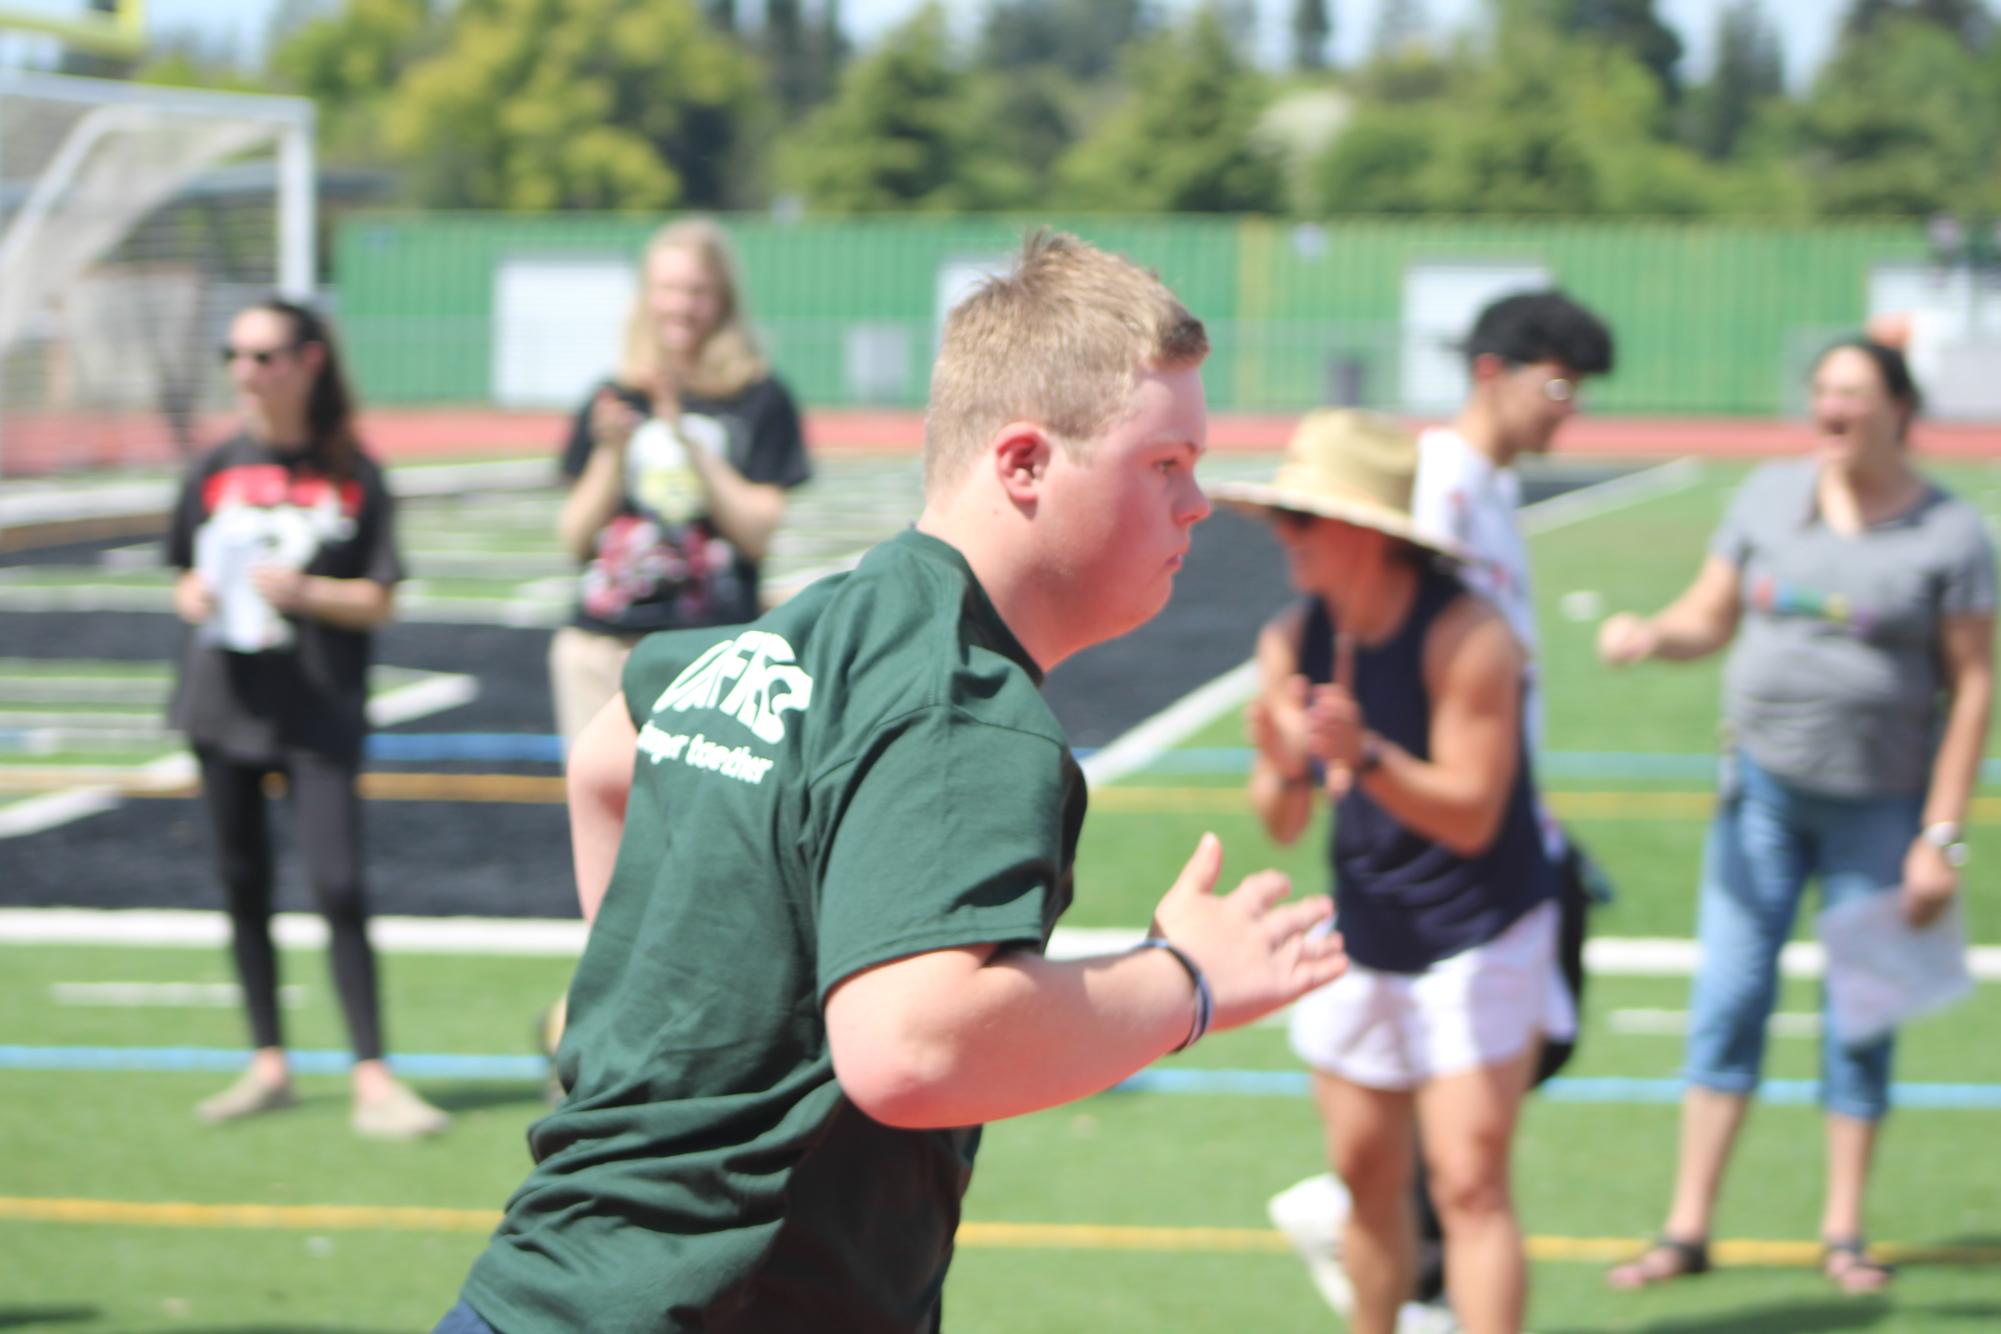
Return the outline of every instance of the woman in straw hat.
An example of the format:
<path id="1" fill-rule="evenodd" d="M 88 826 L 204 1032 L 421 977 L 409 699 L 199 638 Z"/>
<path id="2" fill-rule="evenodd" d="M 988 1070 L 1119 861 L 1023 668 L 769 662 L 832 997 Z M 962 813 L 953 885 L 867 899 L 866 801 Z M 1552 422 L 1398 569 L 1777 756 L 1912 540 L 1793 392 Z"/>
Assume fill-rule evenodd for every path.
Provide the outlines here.
<path id="1" fill-rule="evenodd" d="M 1305 830 L 1322 791 L 1335 803 L 1331 851 L 1338 919 L 1353 964 L 1348 976 L 1299 1003 L 1292 1024 L 1293 1047 L 1312 1069 L 1332 1166 L 1354 1197 L 1342 1244 L 1354 1295 L 1354 1330 L 1390 1334 L 1412 1286 L 1417 1244 L 1411 1186 L 1420 1147 L 1445 1231 L 1448 1293 L 1465 1328 L 1478 1334 L 1519 1330 L 1525 1303 L 1525 1262 L 1509 1189 L 1509 1153 L 1519 1105 L 1535 1068 L 1541 1033 L 1564 1022 L 1569 1001 L 1556 981 L 1556 876 L 1541 841 L 1521 723 L 1523 657 L 1502 616 L 1459 582 L 1449 544 L 1414 527 L 1409 503 L 1417 455 L 1413 438 L 1386 417 L 1332 410 L 1304 418 L 1273 481 L 1218 487 L 1218 499 L 1269 518 L 1304 598 L 1264 627 L 1257 648 L 1262 687 L 1247 713 L 1255 749 L 1251 798 L 1272 836 L 1289 843 Z"/>

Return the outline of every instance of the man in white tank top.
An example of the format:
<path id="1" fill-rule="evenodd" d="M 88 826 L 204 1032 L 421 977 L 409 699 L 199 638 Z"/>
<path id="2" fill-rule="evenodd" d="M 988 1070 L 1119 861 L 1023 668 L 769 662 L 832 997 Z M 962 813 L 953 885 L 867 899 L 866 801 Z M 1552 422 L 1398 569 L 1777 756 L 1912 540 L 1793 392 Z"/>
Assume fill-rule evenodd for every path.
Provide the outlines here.
<path id="1" fill-rule="evenodd" d="M 1539 291 L 1505 296 L 1482 310 L 1462 347 L 1470 379 L 1468 394 L 1454 420 L 1422 431 L 1411 515 L 1418 528 L 1443 537 L 1467 555 L 1460 576 L 1502 613 L 1528 658 L 1522 729 L 1532 754 L 1540 749 L 1544 730 L 1534 600 L 1526 546 L 1517 518 L 1521 485 L 1512 465 L 1519 456 L 1546 453 L 1563 424 L 1578 410 L 1581 386 L 1589 376 L 1610 373 L 1614 361 L 1612 336 L 1600 318 L 1558 291 Z M 1353 1303 L 1337 1243 L 1348 1208 L 1347 1190 L 1331 1173 L 1304 1180 L 1270 1200 L 1269 1215 L 1298 1251 L 1324 1299 L 1345 1315 Z M 1420 1300 L 1407 1303 L 1398 1321 L 1399 1334 L 1429 1334 L 1458 1327 L 1443 1302 Z M 1569 847 L 1557 822 L 1544 810 L 1541 814 L 1546 847 L 1553 861 L 1562 866 Z M 1435 1281 L 1420 1280 L 1420 1297 L 1431 1298 Z M 1575 1034 L 1549 1034 L 1566 1042 Z"/>

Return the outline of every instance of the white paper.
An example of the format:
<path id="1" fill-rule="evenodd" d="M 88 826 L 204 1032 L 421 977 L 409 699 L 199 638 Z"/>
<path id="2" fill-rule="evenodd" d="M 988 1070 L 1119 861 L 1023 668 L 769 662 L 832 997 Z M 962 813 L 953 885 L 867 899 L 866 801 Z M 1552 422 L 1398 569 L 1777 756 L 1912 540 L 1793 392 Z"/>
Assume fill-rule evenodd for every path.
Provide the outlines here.
<path id="1" fill-rule="evenodd" d="M 1905 1022 L 1965 998 L 1975 986 L 1966 964 L 1966 939 L 1963 910 L 1958 896 L 1927 926 L 1915 929 L 1904 920 L 1899 894 L 1895 890 L 1863 896 L 1820 913 L 1817 928 L 1826 953 L 1826 987 L 1836 1033 L 1845 1044 L 1859 1047 L 1885 1036 Z"/>
<path id="2" fill-rule="evenodd" d="M 254 568 L 273 559 L 277 543 L 269 525 L 248 510 L 224 510 L 200 529 L 196 544 L 196 570 L 207 583 L 215 599 L 215 610 L 199 631 L 204 641 L 234 652 L 256 652 L 289 647 L 294 639 L 291 625 L 259 594 L 251 577 Z"/>

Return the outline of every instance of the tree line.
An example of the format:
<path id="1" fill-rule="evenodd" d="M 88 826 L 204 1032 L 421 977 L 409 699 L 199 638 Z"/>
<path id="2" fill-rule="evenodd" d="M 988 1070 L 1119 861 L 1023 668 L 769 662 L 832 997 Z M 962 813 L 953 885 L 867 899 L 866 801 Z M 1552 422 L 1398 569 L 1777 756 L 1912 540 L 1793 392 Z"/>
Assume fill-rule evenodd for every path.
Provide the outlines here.
<path id="1" fill-rule="evenodd" d="M 970 23 L 932 2 L 861 52 L 843 40 L 838 0 L 766 0 L 754 7 L 717 0 L 350 0 L 333 12 L 298 5 L 260 72 L 234 82 L 315 99 L 327 164 L 378 171 L 399 201 L 432 208 L 531 210 L 781 209 L 808 215 L 1006 210 L 1253 213 L 1310 220 L 1349 215 L 1513 215 L 1812 218 L 1953 215 L 1983 219 L 2001 212 L 2001 41 L 1981 0 L 1852 0 L 1832 55 L 1800 91 L 1786 88 L 1779 39 L 1761 0 L 1733 0 L 1719 16 L 1712 67 L 1700 83 L 1683 78 L 1681 41 L 1648 0 L 1490 0 L 1478 30 L 1443 39 L 1431 30 L 1422 0 L 1385 0 L 1360 61 L 1341 69 L 1328 56 L 1345 8 L 1334 0 L 1295 0 L 1286 69 L 1264 69 L 1250 57 L 1250 0 L 1211 0 L 1171 18 L 1145 0 L 987 0 Z M 215 73 L 183 53 L 136 71 L 143 80 L 216 83 Z"/>

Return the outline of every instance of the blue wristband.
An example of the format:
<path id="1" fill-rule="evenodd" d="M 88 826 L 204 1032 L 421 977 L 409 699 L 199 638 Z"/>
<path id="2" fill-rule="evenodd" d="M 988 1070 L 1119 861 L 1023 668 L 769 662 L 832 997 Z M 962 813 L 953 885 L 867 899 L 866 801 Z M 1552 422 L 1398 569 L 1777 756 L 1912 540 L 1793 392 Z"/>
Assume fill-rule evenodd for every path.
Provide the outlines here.
<path id="1" fill-rule="evenodd" d="M 1194 987 L 1194 1009 L 1190 1030 L 1181 1043 L 1171 1050 L 1170 1054 L 1187 1050 L 1209 1031 L 1214 1018 L 1214 996 L 1206 977 L 1191 956 L 1168 940 L 1160 937 L 1146 937 L 1134 947 L 1135 951 L 1146 949 L 1159 949 L 1168 952 L 1186 971 Z"/>

